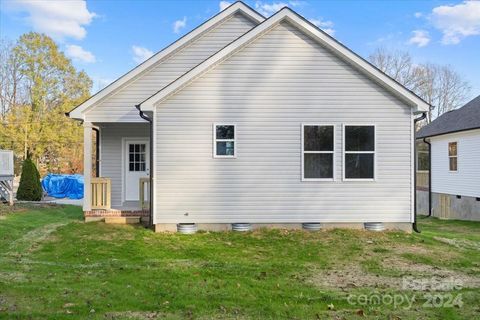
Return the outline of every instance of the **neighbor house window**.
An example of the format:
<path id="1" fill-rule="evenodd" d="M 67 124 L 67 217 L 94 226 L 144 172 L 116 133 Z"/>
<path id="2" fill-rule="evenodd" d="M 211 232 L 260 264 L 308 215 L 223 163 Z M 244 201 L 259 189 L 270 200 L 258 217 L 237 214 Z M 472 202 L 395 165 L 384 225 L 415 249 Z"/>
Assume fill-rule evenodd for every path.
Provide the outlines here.
<path id="1" fill-rule="evenodd" d="M 452 171 L 457 171 L 457 142 L 449 142 L 448 147 L 449 165 L 449 170 Z"/>
<path id="2" fill-rule="evenodd" d="M 373 180 L 375 177 L 375 125 L 344 125 L 344 162 L 344 180 Z"/>
<path id="3" fill-rule="evenodd" d="M 302 125 L 302 180 L 334 180 L 334 125 L 306 125 Z"/>
<path id="4" fill-rule="evenodd" d="M 214 124 L 214 133 L 213 131 L 214 139 L 213 147 L 214 149 L 214 158 L 236 158 L 236 126 L 231 124 Z"/>

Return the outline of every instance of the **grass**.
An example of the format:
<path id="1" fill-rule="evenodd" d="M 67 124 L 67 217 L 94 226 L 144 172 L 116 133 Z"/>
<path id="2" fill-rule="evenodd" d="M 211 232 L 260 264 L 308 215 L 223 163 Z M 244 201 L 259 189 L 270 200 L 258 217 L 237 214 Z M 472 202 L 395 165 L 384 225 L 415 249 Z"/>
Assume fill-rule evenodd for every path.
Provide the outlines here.
<path id="1" fill-rule="evenodd" d="M 0 211 L 0 318 L 17 319 L 53 318 L 58 319 L 259 319 L 362 319 L 472 319 L 480 317 L 480 283 L 480 223 L 420 219 L 421 234 L 407 234 L 399 232 L 374 233 L 351 230 L 336 230 L 308 233 L 299 231 L 265 230 L 248 233 L 198 233 L 194 235 L 156 234 L 141 227 L 82 222 L 82 210 L 71 206 L 24 206 L 13 209 L 3 207 Z M 405 275 L 421 281 L 436 277 L 446 284 L 451 278 L 462 282 L 462 288 L 443 291 L 419 291 L 402 288 L 402 279 Z M 375 294 L 381 297 L 416 298 L 410 307 L 406 302 L 395 306 L 387 301 L 381 304 L 363 303 L 360 297 L 372 298 Z M 439 306 L 439 299 L 449 300 L 449 296 L 463 302 L 462 306 Z M 427 305 L 432 295 L 437 295 L 437 307 Z"/>

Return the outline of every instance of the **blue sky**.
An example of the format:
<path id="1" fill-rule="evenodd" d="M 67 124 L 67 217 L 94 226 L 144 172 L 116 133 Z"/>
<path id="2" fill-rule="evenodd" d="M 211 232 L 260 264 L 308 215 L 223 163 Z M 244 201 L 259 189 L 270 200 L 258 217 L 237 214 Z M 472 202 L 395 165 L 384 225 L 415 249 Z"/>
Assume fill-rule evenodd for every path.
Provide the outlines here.
<path id="1" fill-rule="evenodd" d="M 80 0 L 58 1 L 26 0 L 1 0 L 0 37 L 14 40 L 23 33 L 30 31 L 45 32 L 56 40 L 62 50 L 73 60 L 76 67 L 85 70 L 94 81 L 93 93 L 131 69 L 148 56 L 163 48 L 217 13 L 227 1 L 127 1 L 86 1 Z M 341 1 L 289 0 L 258 1 L 244 1 L 265 15 L 269 15 L 283 6 L 287 5 L 331 34 L 361 56 L 366 57 L 378 47 L 409 51 L 418 63 L 427 62 L 451 65 L 472 84 L 471 98 L 480 94 L 480 2 L 468 1 Z"/>

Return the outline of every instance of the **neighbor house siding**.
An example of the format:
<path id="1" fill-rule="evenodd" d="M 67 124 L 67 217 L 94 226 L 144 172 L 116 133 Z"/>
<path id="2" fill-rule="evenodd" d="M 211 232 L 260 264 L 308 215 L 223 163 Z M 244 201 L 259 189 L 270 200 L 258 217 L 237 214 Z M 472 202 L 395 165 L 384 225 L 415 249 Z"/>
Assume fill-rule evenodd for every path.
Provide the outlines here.
<path id="1" fill-rule="evenodd" d="M 122 200 L 123 185 L 122 176 L 124 168 L 124 163 L 122 163 L 122 153 L 123 149 L 122 142 L 122 138 L 129 137 L 142 137 L 149 139 L 150 132 L 149 130 L 149 126 L 146 122 L 142 124 L 102 124 L 100 128 L 101 132 L 100 149 L 100 173 L 101 177 L 106 177 L 111 179 L 111 198 L 112 206 L 118 207 L 123 205 Z"/>
<path id="2" fill-rule="evenodd" d="M 431 142 L 432 162 L 431 166 L 432 170 L 432 192 L 456 195 L 461 195 L 475 197 L 480 197 L 480 129 L 432 137 Z M 458 172 L 449 172 L 448 142 L 457 142 L 457 164 Z"/>
<path id="3" fill-rule="evenodd" d="M 145 122 L 138 115 L 135 105 L 140 103 L 189 70 L 255 26 L 255 23 L 248 19 L 243 14 L 237 13 L 227 18 L 210 29 L 198 38 L 167 57 L 153 68 L 145 72 L 117 92 L 101 101 L 96 107 L 86 113 L 86 121 L 105 122 Z"/>
<path id="4" fill-rule="evenodd" d="M 365 222 L 370 221 L 411 222 L 412 168 L 411 164 L 412 116 L 410 108 L 372 81 L 287 23 L 281 23 L 159 105 L 155 111 L 156 131 L 155 212 L 154 223 L 194 222 L 198 223 L 261 222 Z M 301 123 L 335 124 L 335 182 L 301 182 Z M 343 124 L 376 124 L 376 181 L 342 181 L 342 128 Z M 214 159 L 212 155 L 212 123 L 236 124 L 237 159 Z"/>

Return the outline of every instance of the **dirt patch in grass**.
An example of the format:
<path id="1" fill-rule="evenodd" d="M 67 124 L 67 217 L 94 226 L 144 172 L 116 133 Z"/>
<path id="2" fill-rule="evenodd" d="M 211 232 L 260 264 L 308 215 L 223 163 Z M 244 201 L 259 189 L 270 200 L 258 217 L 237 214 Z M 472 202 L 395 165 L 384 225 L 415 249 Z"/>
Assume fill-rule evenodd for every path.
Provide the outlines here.
<path id="1" fill-rule="evenodd" d="M 480 278 L 468 275 L 457 271 L 424 264 L 409 262 L 397 257 L 393 257 L 382 260 L 381 267 L 390 272 L 397 273 L 401 276 L 390 276 L 366 271 L 358 265 L 350 265 L 339 270 L 315 271 L 310 281 L 316 286 L 321 287 L 337 288 L 345 291 L 349 289 L 356 288 L 396 289 L 401 290 L 403 286 L 403 277 L 410 277 L 416 280 L 427 280 L 428 284 L 437 286 L 450 281 L 458 283 L 464 288 L 480 288 Z M 430 290 L 429 285 L 423 289 Z"/>
<path id="2" fill-rule="evenodd" d="M 23 213 L 28 212 L 32 210 L 37 210 L 53 208 L 61 206 L 61 205 L 56 204 L 52 203 L 32 202 L 18 202 L 11 206 L 7 204 L 0 204 L 0 217 L 3 217 L 9 214 L 16 213 Z"/>
<path id="3" fill-rule="evenodd" d="M 6 282 L 9 283 L 13 282 L 17 283 L 20 282 L 24 282 L 26 281 L 26 277 L 24 273 L 13 271 L 12 272 L 0 271 L 0 281 Z"/>
<path id="4" fill-rule="evenodd" d="M 6 204 L 0 204 L 0 219 L 5 217 L 5 216 L 9 214 L 28 211 L 28 208 L 24 207 L 26 206 L 18 205 L 10 206 Z"/>
<path id="5" fill-rule="evenodd" d="M 140 320 L 161 319 L 180 319 L 180 317 L 166 314 L 162 312 L 154 311 L 146 311 L 142 312 L 138 311 L 126 311 L 122 312 L 109 312 L 104 315 L 104 319 L 109 320 L 118 320 L 122 319 L 135 320 Z"/>
<path id="6" fill-rule="evenodd" d="M 41 242 L 47 240 L 51 235 L 54 232 L 59 228 L 69 223 L 67 222 L 62 222 L 60 223 L 54 223 L 45 225 L 41 227 L 35 229 L 26 233 L 20 238 L 12 242 L 9 247 L 9 252 L 6 254 L 15 255 L 29 253 L 37 249 Z"/>
<path id="7" fill-rule="evenodd" d="M 480 242 L 470 240 L 466 239 L 458 239 L 454 238 L 452 239 L 440 237 L 434 237 L 434 239 L 443 243 L 448 244 L 457 248 L 462 249 L 475 250 L 480 251 Z"/>
<path id="8" fill-rule="evenodd" d="M 317 272 L 313 274 L 309 282 L 320 288 L 328 287 L 328 288 L 345 290 L 355 288 L 369 287 L 378 288 L 400 288 L 401 284 L 401 279 L 397 278 L 372 274 L 364 271 L 358 266 L 352 265 L 347 268 L 340 270 L 332 270 Z"/>

